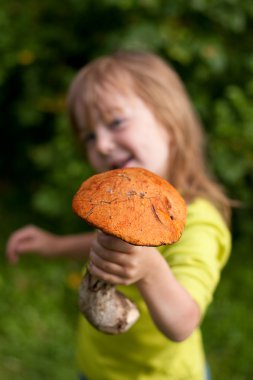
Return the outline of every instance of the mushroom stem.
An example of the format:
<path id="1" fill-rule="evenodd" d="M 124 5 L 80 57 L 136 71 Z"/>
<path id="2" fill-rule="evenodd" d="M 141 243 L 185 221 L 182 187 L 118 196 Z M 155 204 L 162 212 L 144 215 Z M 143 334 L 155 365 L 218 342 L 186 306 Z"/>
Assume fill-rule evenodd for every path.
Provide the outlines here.
<path id="1" fill-rule="evenodd" d="M 80 310 L 90 323 L 97 329 L 105 333 L 116 335 L 125 332 L 136 322 L 140 315 L 139 311 L 134 303 L 121 293 L 115 289 L 114 285 L 105 282 L 95 277 L 87 269 L 87 271 L 82 280 L 79 293 L 79 302 Z"/>

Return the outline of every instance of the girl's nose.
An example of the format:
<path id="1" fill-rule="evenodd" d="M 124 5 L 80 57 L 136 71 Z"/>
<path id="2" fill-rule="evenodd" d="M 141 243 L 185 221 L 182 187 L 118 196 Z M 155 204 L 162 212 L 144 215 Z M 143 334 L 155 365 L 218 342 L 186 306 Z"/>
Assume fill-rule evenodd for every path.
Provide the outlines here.
<path id="1" fill-rule="evenodd" d="M 99 153 L 103 155 L 108 155 L 113 149 L 115 144 L 114 141 L 112 134 L 112 133 L 105 128 L 99 128 L 96 132 L 96 148 Z"/>

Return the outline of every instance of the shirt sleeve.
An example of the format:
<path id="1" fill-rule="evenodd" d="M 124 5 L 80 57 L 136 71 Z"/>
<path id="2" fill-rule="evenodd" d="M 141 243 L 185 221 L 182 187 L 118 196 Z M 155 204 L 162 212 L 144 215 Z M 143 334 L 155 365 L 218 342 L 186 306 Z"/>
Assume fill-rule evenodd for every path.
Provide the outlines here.
<path id="1" fill-rule="evenodd" d="M 212 302 L 213 294 L 219 282 L 221 271 L 229 258 L 231 247 L 231 235 L 219 212 L 208 202 L 204 200 L 198 200 L 188 207 L 188 213 L 186 226 L 181 238 L 178 242 L 170 246 L 162 247 L 159 249 L 165 258 L 177 279 L 191 295 L 198 304 L 203 317 L 207 307 Z"/>

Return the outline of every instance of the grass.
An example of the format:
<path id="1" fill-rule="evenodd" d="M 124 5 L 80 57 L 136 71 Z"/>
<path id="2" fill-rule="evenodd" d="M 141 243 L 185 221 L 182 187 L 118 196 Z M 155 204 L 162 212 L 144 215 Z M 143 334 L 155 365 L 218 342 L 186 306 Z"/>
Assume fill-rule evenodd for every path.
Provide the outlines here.
<path id="1" fill-rule="evenodd" d="M 76 297 L 76 292 L 67 287 L 66 277 L 71 269 L 69 265 L 61 265 L 54 263 L 43 263 L 38 259 L 26 258 L 20 266 L 8 268 L 7 265 L 1 266 L 4 270 L 1 279 L 1 292 L 2 302 L 0 308 L 1 323 L 0 328 L 0 378 L 7 380 L 49 379 L 62 380 L 75 378 L 74 359 L 74 325 L 77 312 Z"/>
<path id="2" fill-rule="evenodd" d="M 37 257 L 31 256 L 23 257 L 18 266 L 10 266 L 6 261 L 4 255 L 6 240 L 9 233 L 19 225 L 26 222 L 26 217 L 21 211 L 18 215 L 2 210 L 0 216 L 2 231 L 0 238 L 1 259 L 0 288 L 1 292 L 0 315 L 0 379 L 7 380 L 75 380 L 76 376 L 74 355 L 75 345 L 75 328 L 78 311 L 77 302 L 77 290 L 76 286 L 80 265 L 72 262 L 46 261 Z M 251 314 L 251 306 L 253 283 L 252 269 L 253 257 L 247 248 L 250 244 L 249 240 L 246 245 L 236 244 L 230 260 L 223 273 L 222 280 L 216 292 L 214 301 L 209 309 L 203 324 L 203 333 L 208 361 L 211 367 L 214 380 L 244 380 L 253 378 L 252 355 L 252 346 L 253 326 Z"/>
<path id="3" fill-rule="evenodd" d="M 223 273 L 222 280 L 216 292 L 214 301 L 209 309 L 203 325 L 203 330 L 204 338 L 208 360 L 212 369 L 214 380 L 218 379 L 227 380 L 246 380 L 253 378 L 252 355 L 252 346 L 253 326 L 251 312 L 253 281 L 252 270 L 253 258 L 250 251 L 244 252 L 242 245 L 241 250 L 235 249 L 232 254 L 230 261 Z"/>
<path id="4" fill-rule="evenodd" d="M 47 261 L 35 256 L 23 256 L 18 265 L 12 266 L 5 260 L 5 247 L 8 236 L 13 230 L 33 219 L 31 215 L 19 205 L 17 214 L 17 205 L 13 204 L 7 211 L 3 204 L 0 208 L 0 221 L 1 225 L 0 246 L 1 253 L 0 262 L 1 267 L 0 278 L 0 292 L 1 296 L 0 311 L 0 379 L 7 380 L 45 380 L 49 379 L 60 380 L 69 380 L 76 379 L 75 358 L 75 326 L 78 313 L 77 298 L 76 274 L 80 272 L 80 264 L 69 262 L 51 260 Z"/>

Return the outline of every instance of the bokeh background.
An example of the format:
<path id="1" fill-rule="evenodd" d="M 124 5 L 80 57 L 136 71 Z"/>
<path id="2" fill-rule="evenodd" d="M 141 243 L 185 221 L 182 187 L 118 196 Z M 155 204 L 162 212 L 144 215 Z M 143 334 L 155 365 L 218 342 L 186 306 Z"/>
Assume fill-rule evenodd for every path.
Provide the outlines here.
<path id="1" fill-rule="evenodd" d="M 253 379 L 252 352 L 253 322 L 251 309 L 253 288 L 252 266 L 253 262 L 253 199 L 252 195 L 253 177 L 253 4 L 252 0 L 179 0 L 175 1 L 149 0 L 66 0 L 62 1 L 52 0 L 1 0 L 0 13 L 0 100 L 1 108 L 0 147 L 1 151 L 0 166 L 0 242 L 1 254 L 0 289 L 1 293 L 0 312 L 0 380 L 68 380 L 75 379 L 74 350 L 77 308 L 77 289 L 81 263 L 48 261 L 33 256 L 23 257 L 17 266 L 10 266 L 5 260 L 5 244 L 11 232 L 27 223 L 33 223 L 59 234 L 78 232 L 86 228 L 71 212 L 71 198 L 79 185 L 91 172 L 72 136 L 65 109 L 65 97 L 70 82 L 77 70 L 92 58 L 122 48 L 136 48 L 152 50 L 171 62 L 182 77 L 205 126 L 208 138 L 208 155 L 214 172 L 227 189 L 229 196 L 242 201 L 242 207 L 234 210 L 232 227 L 233 233 L 233 252 L 215 296 L 215 301 L 209 309 L 203 325 L 205 345 L 214 380 L 249 380 Z"/>

